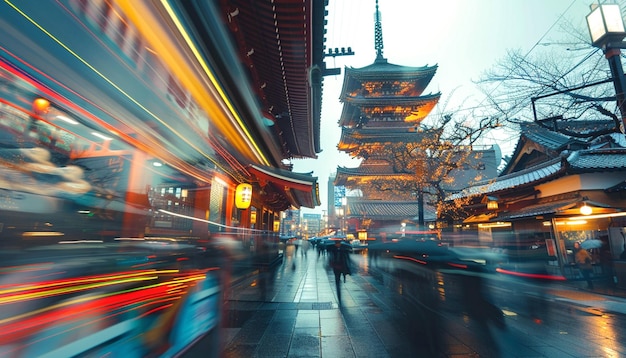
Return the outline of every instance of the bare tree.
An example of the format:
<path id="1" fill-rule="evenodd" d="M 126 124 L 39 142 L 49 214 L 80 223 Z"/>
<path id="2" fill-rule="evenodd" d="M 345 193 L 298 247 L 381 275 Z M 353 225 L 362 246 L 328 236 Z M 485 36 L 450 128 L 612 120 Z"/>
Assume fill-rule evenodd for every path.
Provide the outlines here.
<path id="1" fill-rule="evenodd" d="M 612 84 L 610 70 L 601 50 L 592 47 L 580 32 L 568 25 L 569 40 L 553 43 L 540 43 L 527 53 L 516 50 L 512 50 L 492 68 L 484 73 L 482 77 L 477 83 L 487 98 L 483 108 L 494 116 L 499 116 L 505 122 L 514 124 L 520 121 L 536 121 L 555 129 L 555 121 L 612 119 L 615 124 L 615 128 L 588 128 L 584 136 L 589 136 L 590 131 L 594 136 L 619 131 L 621 119 Z M 579 135 L 562 127 L 556 129 L 571 136 Z"/>
<path id="2" fill-rule="evenodd" d="M 444 212 L 443 205 L 451 205 L 445 203 L 443 199 L 455 188 L 463 188 L 475 181 L 486 179 L 480 176 L 469 178 L 458 174 L 462 171 L 468 171 L 473 166 L 482 163 L 481 159 L 473 160 L 469 157 L 479 155 L 471 149 L 477 141 L 487 132 L 500 126 L 498 118 L 486 118 L 476 121 L 469 121 L 465 118 L 456 120 L 452 114 L 445 114 L 432 121 L 432 125 L 422 125 L 416 128 L 416 139 L 412 141 L 389 143 L 382 148 L 376 148 L 376 153 L 371 152 L 372 148 L 363 148 L 362 157 L 371 157 L 386 158 L 392 168 L 393 175 L 382 176 L 371 181 L 369 190 L 388 193 L 396 197 L 406 197 L 407 193 L 416 195 L 419 209 L 418 216 L 419 225 L 424 226 L 424 211 L 425 203 L 432 205 L 440 212 Z"/>

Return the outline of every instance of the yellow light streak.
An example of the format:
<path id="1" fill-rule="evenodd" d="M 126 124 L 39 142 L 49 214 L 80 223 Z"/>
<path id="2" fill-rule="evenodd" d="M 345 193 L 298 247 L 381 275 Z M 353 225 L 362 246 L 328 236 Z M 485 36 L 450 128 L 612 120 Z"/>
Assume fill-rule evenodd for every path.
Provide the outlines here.
<path id="1" fill-rule="evenodd" d="M 162 5 L 164 6 L 170 18 L 174 23 L 178 30 L 197 60 L 224 102 L 232 115 L 250 143 L 255 149 L 257 153 L 262 159 L 266 165 L 269 164 L 267 160 L 263 155 L 260 149 L 252 138 L 249 132 L 237 112 L 224 92 L 209 67 L 206 63 L 192 40 L 179 19 L 169 4 L 167 0 L 161 0 Z"/>
<path id="2" fill-rule="evenodd" d="M 186 136 L 183 136 L 165 121 L 152 112 L 111 80 L 108 78 L 70 48 L 21 10 L 9 0 L 4 0 L 6 3 L 50 38 L 99 76 L 133 103 L 144 111 L 155 120 L 160 123 L 203 156 L 224 171 L 232 175 L 231 171 L 226 168 L 209 156 L 202 150 L 189 141 Z"/>
<path id="3" fill-rule="evenodd" d="M 248 145 L 244 147 L 236 141 L 231 142 L 244 155 L 251 153 L 255 155 L 256 160 L 268 165 L 269 163 L 249 134 L 224 92 L 197 49 L 192 43 L 189 36 L 184 30 L 179 19 L 177 18 L 168 4 L 163 3 L 164 8 L 182 36 L 196 60 L 213 86 L 204 86 L 198 82 L 198 76 L 192 73 L 189 68 L 182 65 L 186 62 L 184 57 L 180 56 L 179 51 L 175 51 L 176 45 L 165 40 L 170 37 L 168 33 L 164 32 L 162 22 L 149 16 L 153 12 L 140 1 L 117 1 L 116 3 L 144 37 L 151 40 L 150 44 L 161 59 L 166 63 L 168 67 L 188 90 L 193 93 L 193 97 L 226 136 L 230 138 L 243 138 Z M 212 90 L 217 91 L 218 96 L 229 109 L 215 110 L 220 107 L 208 101 L 206 94 L 207 90 L 215 95 Z M 231 114 L 236 121 L 238 125 L 227 126 L 227 113 Z"/>
<path id="4" fill-rule="evenodd" d="M 141 277 L 129 278 L 98 283 L 83 284 L 75 286 L 60 288 L 37 292 L 14 295 L 7 297 L 0 297 L 0 304 L 14 303 L 16 302 L 28 300 L 44 298 L 58 295 L 71 293 L 120 284 L 132 282 L 146 281 L 158 279 L 158 276 L 148 276 L 146 277 Z"/>
<path id="5" fill-rule="evenodd" d="M 144 275 L 154 275 L 163 274 L 178 273 L 180 270 L 151 270 L 149 271 L 137 272 L 123 275 L 103 276 L 95 277 L 91 277 L 73 280 L 67 280 L 41 285 L 34 285 L 22 286 L 10 289 L 4 290 L 0 290 L 0 295 L 5 295 L 11 293 L 23 291 L 27 290 L 47 288 L 58 286 L 64 286 L 69 283 L 76 284 L 80 284 L 84 283 L 101 281 L 116 280 Z"/>

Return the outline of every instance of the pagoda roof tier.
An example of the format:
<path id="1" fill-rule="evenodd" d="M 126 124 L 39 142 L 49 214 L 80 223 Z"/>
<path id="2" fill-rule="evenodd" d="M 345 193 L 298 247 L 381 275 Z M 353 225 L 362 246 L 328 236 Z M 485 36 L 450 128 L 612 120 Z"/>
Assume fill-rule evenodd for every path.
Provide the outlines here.
<path id="1" fill-rule="evenodd" d="M 377 80 L 384 79 L 388 80 L 393 79 L 412 80 L 423 79 L 427 79 L 428 83 L 433 77 L 438 67 L 437 65 L 416 67 L 397 65 L 384 61 L 377 61 L 372 64 L 361 68 L 347 67 L 345 69 L 345 78 L 359 80 Z"/>
<path id="2" fill-rule="evenodd" d="M 360 167 L 352 168 L 338 167 L 333 185 L 341 185 L 350 187 L 353 186 L 355 187 L 369 183 L 370 181 L 384 178 L 385 180 L 394 179 L 392 178 L 403 180 L 409 180 L 414 177 L 411 174 L 395 173 L 390 165 L 365 166 L 361 165 Z"/>
<path id="3" fill-rule="evenodd" d="M 380 83 L 397 81 L 405 83 L 410 83 L 411 91 L 416 95 L 420 95 L 428 85 L 436 72 L 437 66 L 410 67 L 391 64 L 385 61 L 381 63 L 377 63 L 361 68 L 346 67 L 345 70 L 344 80 L 340 99 L 344 99 L 347 95 L 359 92 L 366 88 L 365 84 L 369 83 Z"/>
<path id="4" fill-rule="evenodd" d="M 370 97 L 365 97 L 359 96 L 346 98 L 339 123 L 340 126 L 348 126 L 355 125 L 363 114 L 369 119 L 382 118 L 395 118 L 399 116 L 403 117 L 404 121 L 410 123 L 421 122 L 432 110 L 436 106 L 441 96 L 441 92 L 424 96 L 412 97 L 394 97 L 390 96 Z"/>
<path id="5" fill-rule="evenodd" d="M 348 152 L 352 152 L 357 150 L 364 145 L 370 144 L 391 143 L 420 143 L 423 139 L 423 132 L 416 131 L 414 127 L 368 128 L 356 128 L 342 127 L 342 131 L 339 143 L 336 147 L 341 151 Z"/>

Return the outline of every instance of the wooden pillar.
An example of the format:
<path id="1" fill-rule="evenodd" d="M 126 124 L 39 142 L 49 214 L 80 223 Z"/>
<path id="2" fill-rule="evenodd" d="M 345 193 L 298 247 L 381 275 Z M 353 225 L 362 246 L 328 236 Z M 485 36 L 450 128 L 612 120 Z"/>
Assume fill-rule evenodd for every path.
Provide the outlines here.
<path id="1" fill-rule="evenodd" d="M 207 187 L 197 188 L 193 191 L 194 199 L 194 212 L 193 216 L 198 219 L 205 220 L 209 220 L 210 192 L 210 186 L 205 186 Z M 206 239 L 208 236 L 209 230 L 207 222 L 198 220 L 194 220 L 192 226 L 192 236 L 197 237 L 201 239 Z"/>

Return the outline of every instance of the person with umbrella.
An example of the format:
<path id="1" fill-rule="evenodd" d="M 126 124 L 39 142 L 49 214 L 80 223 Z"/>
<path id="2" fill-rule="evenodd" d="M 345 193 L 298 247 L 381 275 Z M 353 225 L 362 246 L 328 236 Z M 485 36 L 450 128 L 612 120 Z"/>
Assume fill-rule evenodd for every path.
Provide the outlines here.
<path id="1" fill-rule="evenodd" d="M 593 283 L 591 277 L 592 269 L 592 258 L 588 251 L 582 247 L 580 242 L 575 242 L 574 245 L 575 262 L 577 265 L 584 279 L 586 280 L 588 289 L 593 289 Z"/>
<path id="2" fill-rule="evenodd" d="M 349 250 L 346 245 L 342 245 L 342 240 L 340 239 L 333 240 L 334 245 L 327 247 L 327 253 L 329 260 L 329 265 L 332 269 L 334 274 L 337 293 L 338 299 L 341 303 L 341 294 L 340 289 L 341 275 L 344 274 L 344 283 L 345 281 L 345 275 L 351 274 L 350 265 Z"/>

